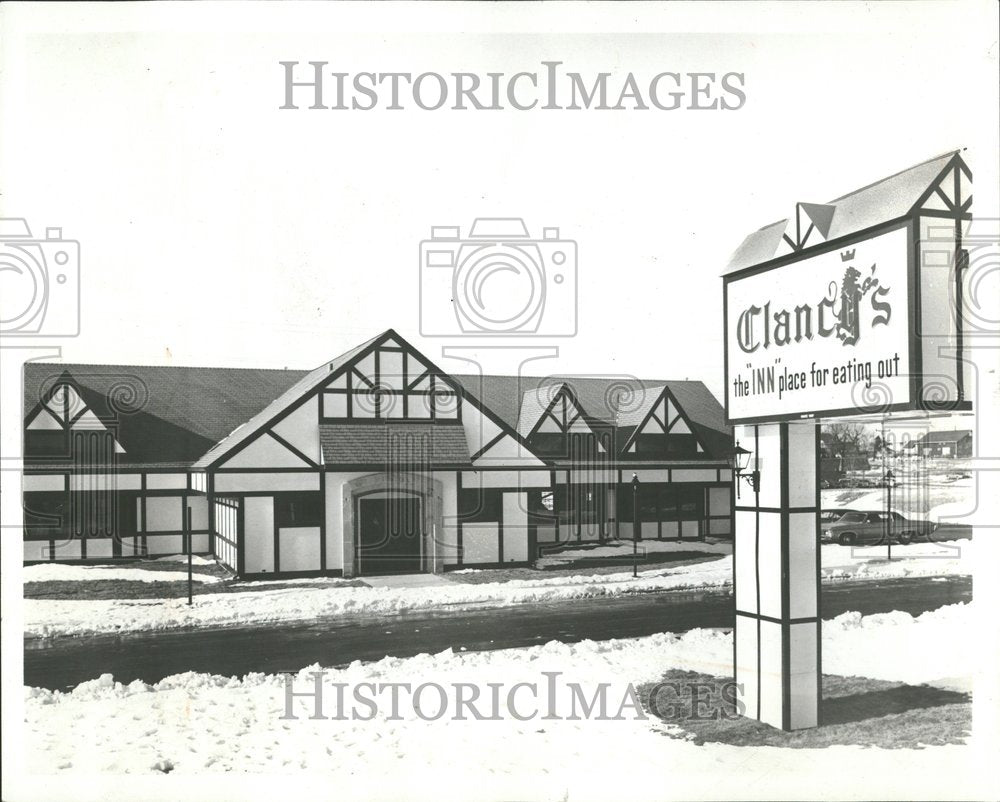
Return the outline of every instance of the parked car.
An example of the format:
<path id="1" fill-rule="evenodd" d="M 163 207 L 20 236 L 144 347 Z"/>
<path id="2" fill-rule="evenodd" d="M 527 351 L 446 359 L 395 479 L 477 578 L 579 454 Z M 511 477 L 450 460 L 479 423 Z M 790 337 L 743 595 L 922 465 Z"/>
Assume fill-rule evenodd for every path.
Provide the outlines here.
<path id="1" fill-rule="evenodd" d="M 918 539 L 927 539 L 936 528 L 936 524 L 929 521 L 910 519 L 895 511 L 888 514 L 883 511 L 848 511 L 837 520 L 823 524 L 821 531 L 821 543 L 838 543 L 842 545 L 869 545 L 886 543 L 887 515 L 891 515 L 891 541 L 904 545 Z"/>
<path id="2" fill-rule="evenodd" d="M 838 482 L 838 486 L 842 488 L 873 488 L 878 486 L 879 480 L 861 476 L 842 477 Z"/>

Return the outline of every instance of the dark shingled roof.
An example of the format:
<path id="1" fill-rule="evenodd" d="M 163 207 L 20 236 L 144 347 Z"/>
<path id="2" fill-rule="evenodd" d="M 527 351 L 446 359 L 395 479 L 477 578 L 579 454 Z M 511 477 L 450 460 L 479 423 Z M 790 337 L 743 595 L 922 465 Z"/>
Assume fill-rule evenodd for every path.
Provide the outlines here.
<path id="1" fill-rule="evenodd" d="M 320 424 L 320 436 L 324 465 L 384 465 L 392 463 L 410 465 L 426 463 L 466 466 L 470 465 L 470 456 L 463 427 L 457 424 L 408 423 L 348 424 Z"/>
<path id="2" fill-rule="evenodd" d="M 927 432 L 918 442 L 922 444 L 931 443 L 940 443 L 957 442 L 967 437 L 971 437 L 973 431 L 969 430 L 940 430 L 936 431 Z"/>
<path id="3" fill-rule="evenodd" d="M 636 426 L 642 421 L 666 386 L 692 424 L 692 429 L 710 457 L 725 460 L 732 445 L 732 431 L 726 426 L 724 408 L 701 381 L 691 381 L 623 379 L 618 377 L 596 377 L 552 376 L 544 377 L 485 375 L 452 375 L 466 390 L 497 414 L 512 428 L 523 433 L 534 421 L 521 421 L 522 409 L 537 417 L 559 387 L 566 386 L 572 392 L 584 413 L 597 422 L 614 428 L 619 446 L 623 445 Z"/>
<path id="4" fill-rule="evenodd" d="M 225 438 L 198 459 L 194 467 L 199 468 L 206 468 L 223 455 L 254 434 L 259 428 L 300 398 L 326 380 L 329 374 L 348 363 L 352 358 L 363 352 L 366 348 L 384 335 L 380 335 L 357 346 L 328 362 L 324 363 L 311 371 L 299 373 L 296 381 L 275 397 L 262 409 L 250 418 L 242 421 L 238 431 L 230 430 Z"/>
<path id="5" fill-rule="evenodd" d="M 79 388 L 82 399 L 102 421 L 116 420 L 115 436 L 127 453 L 119 455 L 119 465 L 190 465 L 220 440 L 263 409 L 304 375 L 303 371 L 281 370 L 73 364 L 31 362 L 24 365 L 24 416 L 31 414 L 42 395 L 67 373 Z"/>
<path id="6" fill-rule="evenodd" d="M 120 455 L 120 466 L 157 465 L 205 467 L 253 434 L 284 409 L 382 337 L 394 332 L 386 332 L 311 371 L 37 363 L 25 364 L 24 411 L 26 419 L 42 395 L 61 375 L 68 374 L 79 388 L 84 400 L 102 420 L 117 419 L 116 438 L 127 453 Z M 590 421 L 614 428 L 621 447 L 666 386 L 690 421 L 709 458 L 725 460 L 732 440 L 721 405 L 701 382 L 564 376 L 538 377 L 454 375 L 453 379 L 515 431 L 529 431 L 556 389 L 567 386 Z M 376 464 L 384 461 L 387 433 L 430 433 L 431 458 L 445 464 L 467 465 L 470 456 L 461 425 L 390 422 L 386 424 L 323 425 L 321 435 L 325 463 Z M 121 387 L 131 388 L 137 397 L 130 399 Z"/>

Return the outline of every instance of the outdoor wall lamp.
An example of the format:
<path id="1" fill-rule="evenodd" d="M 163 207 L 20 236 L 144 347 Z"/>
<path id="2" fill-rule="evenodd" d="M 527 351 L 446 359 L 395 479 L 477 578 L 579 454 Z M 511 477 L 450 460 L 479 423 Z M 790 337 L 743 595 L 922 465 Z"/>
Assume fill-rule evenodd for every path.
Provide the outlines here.
<path id="1" fill-rule="evenodd" d="M 741 447 L 738 440 L 735 447 L 732 451 L 728 459 L 729 465 L 737 479 L 743 478 L 755 493 L 759 491 L 760 470 L 747 471 L 749 465 L 752 452 Z M 739 485 L 737 481 L 737 494 L 739 499 Z"/>

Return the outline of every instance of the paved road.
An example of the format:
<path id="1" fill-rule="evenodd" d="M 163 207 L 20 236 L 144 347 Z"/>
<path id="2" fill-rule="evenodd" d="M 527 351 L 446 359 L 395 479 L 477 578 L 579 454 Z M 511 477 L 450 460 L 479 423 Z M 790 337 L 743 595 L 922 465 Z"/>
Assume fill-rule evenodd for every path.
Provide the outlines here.
<path id="1" fill-rule="evenodd" d="M 245 628 L 232 628 L 124 636 L 100 636 L 25 642 L 25 684 L 61 690 L 108 672 L 125 684 L 137 678 L 151 683 L 170 675 L 189 670 L 239 676 L 252 671 L 271 673 L 298 670 L 315 662 L 332 668 L 356 660 L 376 660 L 388 655 L 404 657 L 447 649 L 485 650 L 526 646 L 557 640 L 565 642 L 644 636 L 664 631 L 679 632 L 698 627 L 724 627 L 733 625 L 732 598 L 728 592 L 671 591 L 637 596 L 566 601 L 443 613 L 414 613 L 387 618 Z M 900 610 L 915 614 L 971 598 L 971 578 L 942 580 L 910 579 L 826 584 L 823 588 L 822 615 L 828 619 L 851 609 L 868 614 Z"/>

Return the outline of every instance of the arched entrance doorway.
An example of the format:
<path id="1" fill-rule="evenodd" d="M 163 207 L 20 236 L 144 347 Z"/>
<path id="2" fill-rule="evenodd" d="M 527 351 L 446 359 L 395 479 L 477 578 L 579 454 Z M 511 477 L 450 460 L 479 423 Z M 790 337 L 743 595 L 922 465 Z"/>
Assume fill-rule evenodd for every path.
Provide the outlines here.
<path id="1" fill-rule="evenodd" d="M 442 482 L 425 475 L 413 473 L 383 473 L 357 478 L 343 485 L 344 555 L 344 576 L 426 572 L 437 573 L 443 570 L 443 556 L 438 553 L 437 533 L 443 530 Z"/>

